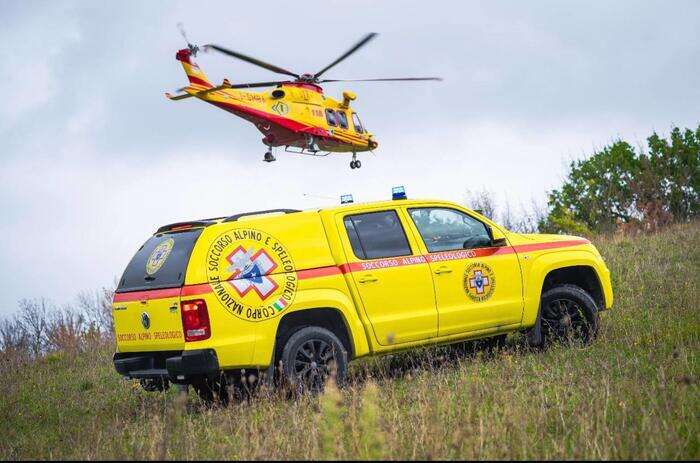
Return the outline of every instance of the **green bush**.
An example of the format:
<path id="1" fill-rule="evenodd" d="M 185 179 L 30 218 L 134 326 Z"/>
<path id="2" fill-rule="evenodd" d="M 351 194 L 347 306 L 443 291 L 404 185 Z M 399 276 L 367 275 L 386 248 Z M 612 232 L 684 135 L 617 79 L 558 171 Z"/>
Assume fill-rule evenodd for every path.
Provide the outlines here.
<path id="1" fill-rule="evenodd" d="M 670 223 L 687 221 L 697 216 L 700 209 L 700 124 L 696 130 L 673 128 L 669 139 L 662 138 L 655 133 L 647 139 L 648 150 L 636 150 L 627 142 L 620 140 L 596 152 L 587 159 L 572 162 L 566 180 L 561 187 L 550 192 L 548 198 L 549 214 L 540 224 L 540 231 L 554 233 L 569 233 L 580 234 L 609 233 L 621 227 L 655 230 Z"/>

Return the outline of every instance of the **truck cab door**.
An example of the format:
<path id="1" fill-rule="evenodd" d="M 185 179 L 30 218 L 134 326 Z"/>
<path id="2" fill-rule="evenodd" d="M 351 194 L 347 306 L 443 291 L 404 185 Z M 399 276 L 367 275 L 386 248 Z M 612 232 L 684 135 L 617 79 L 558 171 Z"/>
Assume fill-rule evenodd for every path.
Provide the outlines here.
<path id="1" fill-rule="evenodd" d="M 411 246 L 405 230 L 405 218 L 404 212 L 391 209 L 343 215 L 338 216 L 337 221 L 347 261 L 343 267 L 349 284 L 354 288 L 379 345 L 386 346 L 434 338 L 437 334 L 438 316 L 430 267 L 415 243 Z"/>
<path id="2" fill-rule="evenodd" d="M 417 207 L 406 209 L 423 242 L 434 282 L 439 320 L 439 336 L 444 336 L 502 327 L 511 327 L 521 323 L 523 309 L 522 283 L 520 265 L 516 254 L 509 245 L 495 246 L 488 226 L 477 218 L 461 210 L 445 207 Z"/>

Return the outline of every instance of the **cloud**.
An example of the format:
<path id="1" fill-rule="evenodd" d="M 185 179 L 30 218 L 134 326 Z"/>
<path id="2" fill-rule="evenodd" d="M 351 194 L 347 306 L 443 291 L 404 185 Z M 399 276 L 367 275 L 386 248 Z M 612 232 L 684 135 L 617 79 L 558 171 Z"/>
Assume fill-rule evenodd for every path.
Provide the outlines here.
<path id="1" fill-rule="evenodd" d="M 61 90 L 59 77 L 56 68 L 56 63 L 70 46 L 74 45 L 80 41 L 80 35 L 69 15 L 67 5 L 59 7 L 53 3 L 42 5 L 42 14 L 32 14 L 27 10 L 16 11 L 14 16 L 10 10 L 0 24 L 3 28 L 2 36 L 6 50 L 0 63 L 0 72 L 5 78 L 5 88 L 11 89 L 3 94 L 3 102 L 0 106 L 0 131 L 11 127 L 21 119 L 46 106 Z"/>
<path id="2" fill-rule="evenodd" d="M 209 3 L 201 10 L 184 1 L 107 4 L 22 2 L 4 5 L 0 25 L 0 42 L 5 46 L 0 68 L 8 86 L 0 110 L 3 165 L 0 171 L 0 235 L 7 238 L 0 242 L 0 313 L 12 312 L 18 298 L 47 296 L 64 303 L 79 291 L 111 284 L 143 241 L 162 223 L 279 207 L 312 208 L 336 203 L 340 194 L 352 193 L 359 202 L 389 197 L 391 186 L 405 185 L 410 197 L 431 197 L 462 201 L 466 190 L 488 189 L 515 204 L 544 199 L 545 191 L 559 184 L 569 160 L 585 155 L 619 137 L 638 144 L 654 129 L 666 134 L 671 125 L 696 126 L 699 88 L 693 80 L 700 72 L 697 2 L 677 2 L 673 9 L 661 2 L 541 2 L 535 5 L 516 2 L 435 2 L 430 5 L 393 2 L 356 2 L 340 14 L 337 3 L 313 2 L 303 9 L 294 4 L 236 5 L 235 14 L 211 15 L 230 4 Z M 383 34 L 359 54 L 330 71 L 329 79 L 414 75 L 442 75 L 446 80 L 438 84 L 383 84 L 329 85 L 325 90 L 333 97 L 350 87 L 359 95 L 353 105 L 381 144 L 375 156 L 363 155 L 363 169 L 351 171 L 344 155 L 317 159 L 278 153 L 278 163 L 264 164 L 260 133 L 252 125 L 198 101 L 167 102 L 161 92 L 182 86 L 186 79 L 173 53 L 184 44 L 174 25 L 182 20 L 195 43 L 216 42 L 299 72 L 316 71 L 339 55 L 363 33 L 374 30 Z M 197 59 L 213 81 L 249 82 L 274 78 L 267 71 L 214 54 L 202 54 Z"/>

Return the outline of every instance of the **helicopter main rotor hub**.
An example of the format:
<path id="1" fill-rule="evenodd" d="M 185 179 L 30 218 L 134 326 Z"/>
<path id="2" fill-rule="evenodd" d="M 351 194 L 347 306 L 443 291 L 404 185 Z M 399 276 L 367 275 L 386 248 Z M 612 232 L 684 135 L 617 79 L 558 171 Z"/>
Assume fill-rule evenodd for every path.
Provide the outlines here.
<path id="1" fill-rule="evenodd" d="M 311 83 L 315 83 L 317 80 L 313 74 L 306 73 L 301 75 L 300 76 L 298 79 L 299 81 Z"/>

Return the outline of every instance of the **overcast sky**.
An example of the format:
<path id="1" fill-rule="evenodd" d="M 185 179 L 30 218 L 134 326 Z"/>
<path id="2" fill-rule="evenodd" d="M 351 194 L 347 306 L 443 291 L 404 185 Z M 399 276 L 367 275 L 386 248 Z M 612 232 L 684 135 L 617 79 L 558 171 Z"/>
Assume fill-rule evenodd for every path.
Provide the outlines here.
<path id="1" fill-rule="evenodd" d="M 666 135 L 673 125 L 696 127 L 700 120 L 700 1 L 412 2 L 344 1 L 264 2 L 260 8 L 253 2 L 37 2 L 0 0 L 0 73 L 4 79 L 0 117 L 1 163 L 0 174 L 0 315 L 14 312 L 19 299 L 45 296 L 60 304 L 71 302 L 78 292 L 111 285 L 139 246 L 160 224 L 277 207 L 308 208 L 337 203 L 340 194 L 353 193 L 358 201 L 388 198 L 393 185 L 405 185 L 410 197 L 432 197 L 463 202 L 466 190 L 487 189 L 515 205 L 545 200 L 545 192 L 561 183 L 567 163 L 619 137 L 640 145 L 653 130 Z M 186 84 L 186 78 L 174 55 L 184 44 L 175 26 L 182 20 L 192 41 L 201 44 L 214 42 L 299 72 L 314 72 L 327 64 L 368 31 L 381 35 L 360 52 L 327 73 L 330 79 L 435 75 L 445 78 L 442 83 L 381 84 L 327 84 L 326 93 L 338 97 L 346 87 L 359 96 L 353 105 L 381 145 L 374 156 L 364 155 L 362 170 L 349 170 L 347 155 L 316 159 L 278 153 L 278 162 L 264 165 L 260 133 L 250 124 L 194 99 L 170 103 L 162 95 Z M 219 55 L 199 54 L 197 61 L 213 82 L 274 80 L 275 74 Z"/>

